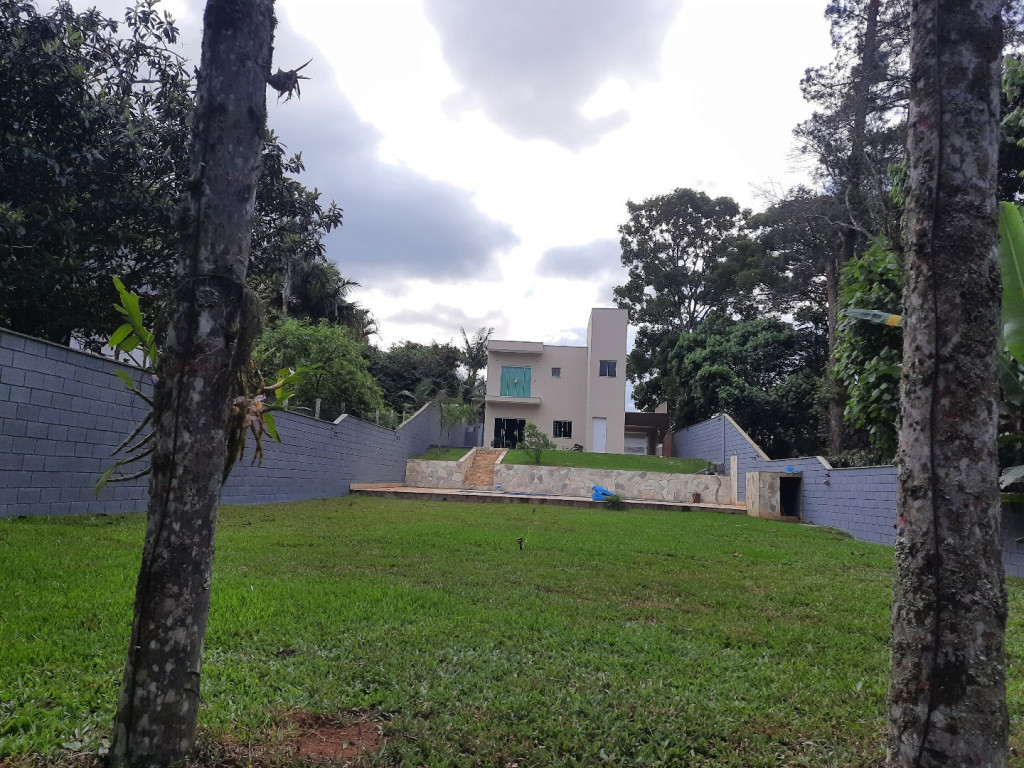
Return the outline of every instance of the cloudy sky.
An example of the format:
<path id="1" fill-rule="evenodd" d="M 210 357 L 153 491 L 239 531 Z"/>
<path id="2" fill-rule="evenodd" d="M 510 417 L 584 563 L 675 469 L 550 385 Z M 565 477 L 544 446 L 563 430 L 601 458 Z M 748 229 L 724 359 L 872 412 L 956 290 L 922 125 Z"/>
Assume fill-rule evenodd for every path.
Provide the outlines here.
<path id="1" fill-rule="evenodd" d="M 345 225 L 329 237 L 329 252 L 344 274 L 362 284 L 353 296 L 373 311 L 381 328 L 378 343 L 458 339 L 460 327 L 495 326 L 495 337 L 562 343 L 580 343 L 591 306 L 612 306 L 611 288 L 625 279 L 618 258 L 617 228 L 626 218 L 625 203 L 689 186 L 758 208 L 758 188 L 789 186 L 805 178 L 807 169 L 792 157 L 792 127 L 809 113 L 798 92 L 803 70 L 831 58 L 822 0 L 279 0 L 275 64 L 288 70 L 312 57 L 300 100 L 271 105 L 269 123 L 292 151 L 301 151 L 308 170 L 301 179 L 344 208 Z M 202 8 L 201 0 L 165 0 L 163 5 L 179 19 L 186 55 L 198 58 Z M 119 16 L 123 1 L 99 0 L 100 10 Z"/>

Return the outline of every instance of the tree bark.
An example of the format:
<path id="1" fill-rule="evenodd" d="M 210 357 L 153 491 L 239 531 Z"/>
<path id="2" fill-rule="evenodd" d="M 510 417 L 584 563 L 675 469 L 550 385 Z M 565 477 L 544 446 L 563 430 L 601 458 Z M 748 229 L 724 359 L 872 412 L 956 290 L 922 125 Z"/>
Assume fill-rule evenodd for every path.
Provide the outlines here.
<path id="1" fill-rule="evenodd" d="M 270 69 L 274 21 L 272 0 L 209 0 L 205 10 L 202 56 L 193 138 L 188 220 L 184 226 L 178 271 L 179 285 L 155 389 L 156 430 L 145 545 L 137 587 L 133 625 L 110 758 L 115 766 L 165 766 L 182 760 L 193 746 L 198 716 L 201 653 L 208 615 L 216 515 L 225 463 L 226 425 L 233 380 L 249 355 L 254 330 L 253 306 L 244 284 L 250 253 L 251 226 L 266 118 L 265 91 Z"/>
<path id="2" fill-rule="evenodd" d="M 1006 766 L 1008 758 L 1004 666 L 1006 602 L 1001 555 L 996 438 L 996 353 L 1000 281 L 994 248 L 997 230 L 996 191 L 1001 33 L 999 0 L 913 0 L 909 137 L 909 184 L 906 211 L 907 240 L 899 491 L 889 697 L 888 766 Z"/>

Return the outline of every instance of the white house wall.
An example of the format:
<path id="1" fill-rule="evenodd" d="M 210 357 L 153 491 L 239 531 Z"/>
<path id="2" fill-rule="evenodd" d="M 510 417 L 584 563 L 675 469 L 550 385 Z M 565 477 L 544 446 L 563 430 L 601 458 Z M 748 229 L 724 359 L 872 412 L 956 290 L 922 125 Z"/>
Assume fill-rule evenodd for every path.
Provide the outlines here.
<path id="1" fill-rule="evenodd" d="M 585 438 L 587 350 L 582 347 L 555 346 L 545 345 L 541 354 L 511 353 L 488 351 L 487 398 L 500 396 L 501 370 L 503 366 L 531 367 L 531 397 L 540 399 L 539 405 L 531 405 L 488 401 L 486 405 L 484 445 L 492 445 L 494 438 L 494 419 L 499 418 L 521 418 L 534 423 L 561 448 L 568 448 L 577 443 L 583 444 Z M 553 438 L 553 424 L 555 420 L 573 422 L 572 438 Z M 555 379 L 551 374 L 552 368 L 561 368 L 561 376 Z"/>
<path id="2" fill-rule="evenodd" d="M 587 450 L 594 450 L 593 418 L 606 419 L 606 453 L 624 453 L 626 348 L 627 315 L 626 310 L 595 308 L 590 315 L 586 347 L 554 346 L 531 342 L 492 340 L 488 346 L 488 369 L 484 445 L 493 445 L 495 419 L 522 419 L 535 424 L 563 449 L 579 443 Z M 531 367 L 531 397 L 515 401 L 500 397 L 502 366 Z M 572 421 L 572 438 L 554 438 L 554 421 Z M 601 360 L 615 360 L 616 376 L 600 376 Z M 552 376 L 552 368 L 559 368 L 562 374 L 557 378 Z"/>
<path id="3" fill-rule="evenodd" d="M 607 434 L 606 453 L 624 453 L 625 408 L 626 342 L 627 314 L 625 310 L 596 308 L 592 310 L 588 330 L 588 376 L 586 432 L 586 445 L 590 450 L 593 443 L 592 418 L 607 418 Z M 599 376 L 601 360 L 616 360 L 616 377 L 603 377 Z"/>

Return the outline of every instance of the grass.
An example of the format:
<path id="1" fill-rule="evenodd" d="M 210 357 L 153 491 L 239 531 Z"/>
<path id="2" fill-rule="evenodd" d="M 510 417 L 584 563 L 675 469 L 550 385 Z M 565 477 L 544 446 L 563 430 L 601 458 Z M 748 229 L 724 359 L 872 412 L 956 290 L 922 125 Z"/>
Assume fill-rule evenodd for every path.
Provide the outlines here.
<path id="1" fill-rule="evenodd" d="M 525 505 L 479 505 L 350 497 L 298 504 L 222 509 L 203 675 L 202 731 L 208 743 L 272 742 L 292 712 L 338 717 L 350 711 L 370 712 L 384 723 L 385 747 L 362 758 L 365 764 L 424 766 L 649 766 L 874 766 L 882 763 L 892 551 L 823 529 L 701 512 L 609 511 Z M 51 765 L 67 758 L 66 744 L 94 748 L 112 721 L 128 634 L 132 599 L 144 532 L 141 516 L 100 518 L 41 518 L 0 522 L 0 759 L 41 753 Z M 1019 580 L 1009 580 L 1008 685 L 1014 745 L 1021 749 L 1024 591 Z"/>
<path id="2" fill-rule="evenodd" d="M 685 474 L 691 474 L 706 469 L 710 463 L 703 459 L 679 458 L 668 458 L 646 455 L 620 454 L 552 450 L 554 451 L 542 451 L 540 465 L 615 470 L 625 470 Z M 535 464 L 531 453 L 524 450 L 510 450 L 502 461 L 506 464 Z"/>
<path id="3" fill-rule="evenodd" d="M 422 454 L 413 458 L 420 460 L 453 461 L 458 461 L 470 451 L 470 448 L 452 447 L 432 447 Z"/>

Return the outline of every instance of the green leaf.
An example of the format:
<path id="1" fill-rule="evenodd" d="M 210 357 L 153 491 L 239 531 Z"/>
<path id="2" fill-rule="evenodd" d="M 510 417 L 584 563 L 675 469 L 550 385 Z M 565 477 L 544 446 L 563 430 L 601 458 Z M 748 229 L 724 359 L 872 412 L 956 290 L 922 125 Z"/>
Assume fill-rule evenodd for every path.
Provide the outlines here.
<path id="1" fill-rule="evenodd" d="M 281 441 L 277 432 L 275 420 L 272 414 L 268 413 L 264 413 L 262 419 L 263 417 L 264 426 L 267 432 L 275 442 L 281 443 Z"/>
<path id="2" fill-rule="evenodd" d="M 1012 357 L 1019 362 L 1024 362 L 1024 221 L 1018 208 L 1010 202 L 999 202 L 999 253 L 1003 287 L 1002 317 L 1004 342 Z"/>
<path id="3" fill-rule="evenodd" d="M 115 375 L 124 382 L 126 386 L 130 389 L 134 388 L 134 382 L 130 376 L 126 372 L 122 370 L 115 370 L 113 375 Z"/>
<path id="4" fill-rule="evenodd" d="M 126 337 L 121 343 L 119 347 L 122 350 L 126 352 L 130 352 L 137 348 L 140 344 L 140 340 L 134 331 Z"/>
<path id="5" fill-rule="evenodd" d="M 132 333 L 133 329 L 131 325 L 126 323 L 117 328 L 108 340 L 108 346 L 112 348 L 117 348 L 124 340 L 128 335 Z"/>
<path id="6" fill-rule="evenodd" d="M 95 493 L 97 497 L 109 482 L 113 474 L 119 465 L 116 463 L 107 468 L 101 476 L 95 487 Z"/>
<path id="7" fill-rule="evenodd" d="M 1009 402 L 1019 407 L 1024 407 L 1024 384 L 1022 384 L 1016 362 L 1005 353 L 1001 351 L 998 357 L 998 371 L 1005 399 Z"/>

